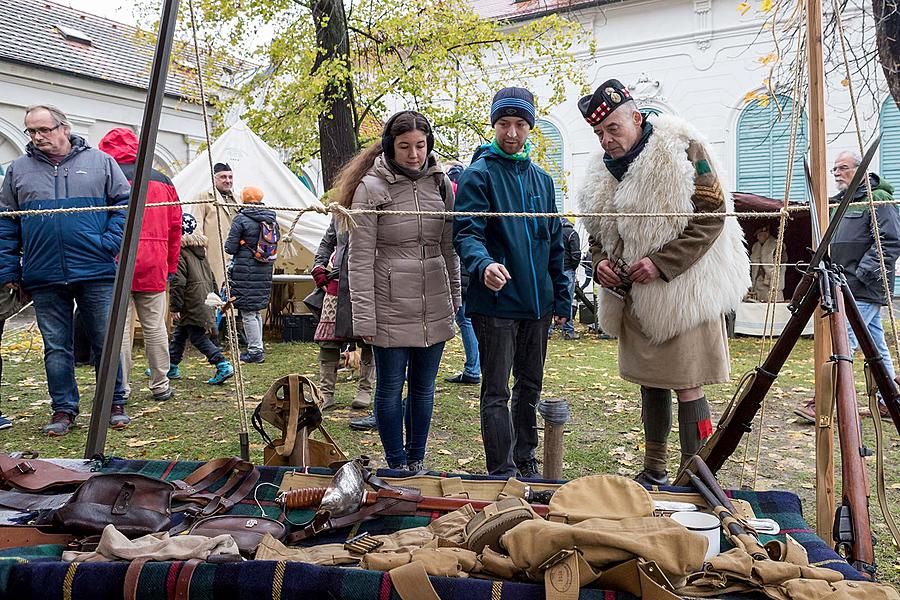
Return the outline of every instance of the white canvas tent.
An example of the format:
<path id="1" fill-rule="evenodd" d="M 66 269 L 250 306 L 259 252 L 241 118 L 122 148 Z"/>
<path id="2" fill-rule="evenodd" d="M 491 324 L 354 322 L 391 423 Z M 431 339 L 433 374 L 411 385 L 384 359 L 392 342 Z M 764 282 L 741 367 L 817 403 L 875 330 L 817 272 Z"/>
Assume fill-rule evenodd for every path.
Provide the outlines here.
<path id="1" fill-rule="evenodd" d="M 311 191 L 280 160 L 276 151 L 269 146 L 242 121 L 238 120 L 211 145 L 213 162 L 227 162 L 233 169 L 235 195 L 239 197 L 240 191 L 244 186 L 253 185 L 263 190 L 265 196 L 263 202 L 270 206 L 289 206 L 303 208 L 321 204 Z M 283 267 L 286 273 L 295 273 L 300 266 L 308 266 L 330 222 L 330 216 L 312 212 L 301 216 L 289 240 L 287 236 L 297 212 L 276 211 L 283 238 L 279 245 L 279 259 L 275 266 Z M 205 150 L 174 177 L 173 181 L 181 200 L 189 200 L 212 185 L 209 161 Z"/>

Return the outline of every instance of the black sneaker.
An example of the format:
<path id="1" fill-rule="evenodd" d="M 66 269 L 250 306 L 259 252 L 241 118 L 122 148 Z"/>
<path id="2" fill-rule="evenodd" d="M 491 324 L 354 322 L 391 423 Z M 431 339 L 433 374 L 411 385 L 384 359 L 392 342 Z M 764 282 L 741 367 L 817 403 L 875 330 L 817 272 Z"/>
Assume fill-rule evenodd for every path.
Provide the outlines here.
<path id="1" fill-rule="evenodd" d="M 351 430 L 360 431 L 377 430 L 377 422 L 373 412 L 371 414 L 363 418 L 351 420 L 349 426 Z"/>
<path id="2" fill-rule="evenodd" d="M 464 373 L 457 374 L 457 375 L 445 378 L 445 381 L 449 383 L 468 385 L 474 385 L 480 383 L 480 377 L 475 377 L 468 375 Z"/>
<path id="3" fill-rule="evenodd" d="M 538 468 L 536 459 L 532 458 L 517 466 L 521 478 L 530 479 L 538 479 L 542 478 L 542 475 Z"/>

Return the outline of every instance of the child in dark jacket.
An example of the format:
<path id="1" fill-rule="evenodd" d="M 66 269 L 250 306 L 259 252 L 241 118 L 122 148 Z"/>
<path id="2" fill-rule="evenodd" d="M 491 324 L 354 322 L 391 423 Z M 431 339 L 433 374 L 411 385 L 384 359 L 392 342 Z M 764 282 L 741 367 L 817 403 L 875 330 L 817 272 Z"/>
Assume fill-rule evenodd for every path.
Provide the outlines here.
<path id="1" fill-rule="evenodd" d="M 263 192 L 259 188 L 248 186 L 241 191 L 241 200 L 246 206 L 240 210 L 233 220 L 224 248 L 226 253 L 233 256 L 233 266 L 230 279 L 234 305 L 240 311 L 247 341 L 247 352 L 241 354 L 240 361 L 250 363 L 264 362 L 261 310 L 267 307 L 270 301 L 273 271 L 273 262 L 262 262 L 257 255 L 263 224 L 274 230 L 276 239 L 278 228 L 275 212 L 262 206 Z"/>
<path id="2" fill-rule="evenodd" d="M 169 349 L 171 369 L 176 377 L 180 375 L 178 366 L 182 359 L 185 347 L 188 340 L 216 367 L 216 373 L 206 382 L 210 384 L 221 384 L 235 373 L 233 366 L 225 357 L 221 349 L 207 336 L 207 332 L 214 329 L 213 309 L 205 304 L 207 294 L 216 292 L 215 280 L 206 253 L 208 240 L 203 234 L 196 232 L 197 222 L 193 215 L 185 213 L 182 219 L 182 229 L 181 250 L 177 271 L 170 287 L 170 308 L 175 324 Z"/>

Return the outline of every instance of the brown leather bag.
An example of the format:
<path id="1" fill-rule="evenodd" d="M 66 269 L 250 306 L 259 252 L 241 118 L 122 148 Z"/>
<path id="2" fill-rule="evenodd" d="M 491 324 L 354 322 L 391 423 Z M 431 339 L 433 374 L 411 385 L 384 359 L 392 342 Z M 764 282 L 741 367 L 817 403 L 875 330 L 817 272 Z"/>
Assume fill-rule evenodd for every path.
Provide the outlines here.
<path id="1" fill-rule="evenodd" d="M 166 530 L 170 527 L 170 503 L 175 487 L 172 483 L 138 474 L 115 473 L 96 475 L 81 485 L 66 505 L 58 509 L 53 516 L 54 525 L 68 533 L 84 535 L 99 534 L 107 524 L 112 524 L 127 537 L 131 538 Z"/>
<path id="2" fill-rule="evenodd" d="M 275 539 L 280 540 L 284 538 L 287 532 L 285 525 L 278 521 L 262 516 L 230 515 L 221 515 L 205 518 L 195 523 L 189 530 L 189 534 L 213 537 L 224 534 L 231 535 L 234 539 L 241 553 L 246 556 L 252 556 L 265 534 L 271 534 Z"/>
<path id="3" fill-rule="evenodd" d="M 96 473 L 76 471 L 47 461 L 34 458 L 14 458 L 7 454 L 0 453 L 0 486 L 33 493 L 68 487 L 73 488 L 92 477 Z"/>

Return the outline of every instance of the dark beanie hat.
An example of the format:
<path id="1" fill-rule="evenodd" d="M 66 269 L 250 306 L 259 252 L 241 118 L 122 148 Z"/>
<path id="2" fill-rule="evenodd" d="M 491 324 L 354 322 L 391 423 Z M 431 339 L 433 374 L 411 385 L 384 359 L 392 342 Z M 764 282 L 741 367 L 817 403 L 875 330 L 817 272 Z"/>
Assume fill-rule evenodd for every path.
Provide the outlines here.
<path id="1" fill-rule="evenodd" d="M 609 79 L 598 87 L 593 94 L 582 97 L 578 102 L 579 110 L 589 125 L 595 126 L 601 122 L 622 104 L 632 99 L 629 90 L 618 79 Z"/>
<path id="2" fill-rule="evenodd" d="M 226 163 L 216 163 L 213 168 L 213 173 L 226 172 L 232 172 L 232 168 Z"/>
<path id="3" fill-rule="evenodd" d="M 491 126 L 494 126 L 499 119 L 508 116 L 512 116 L 521 118 L 527 121 L 530 127 L 534 127 L 535 119 L 535 106 L 533 94 L 527 89 L 516 87 L 508 87 L 502 89 L 494 95 L 492 104 L 490 118 Z"/>

